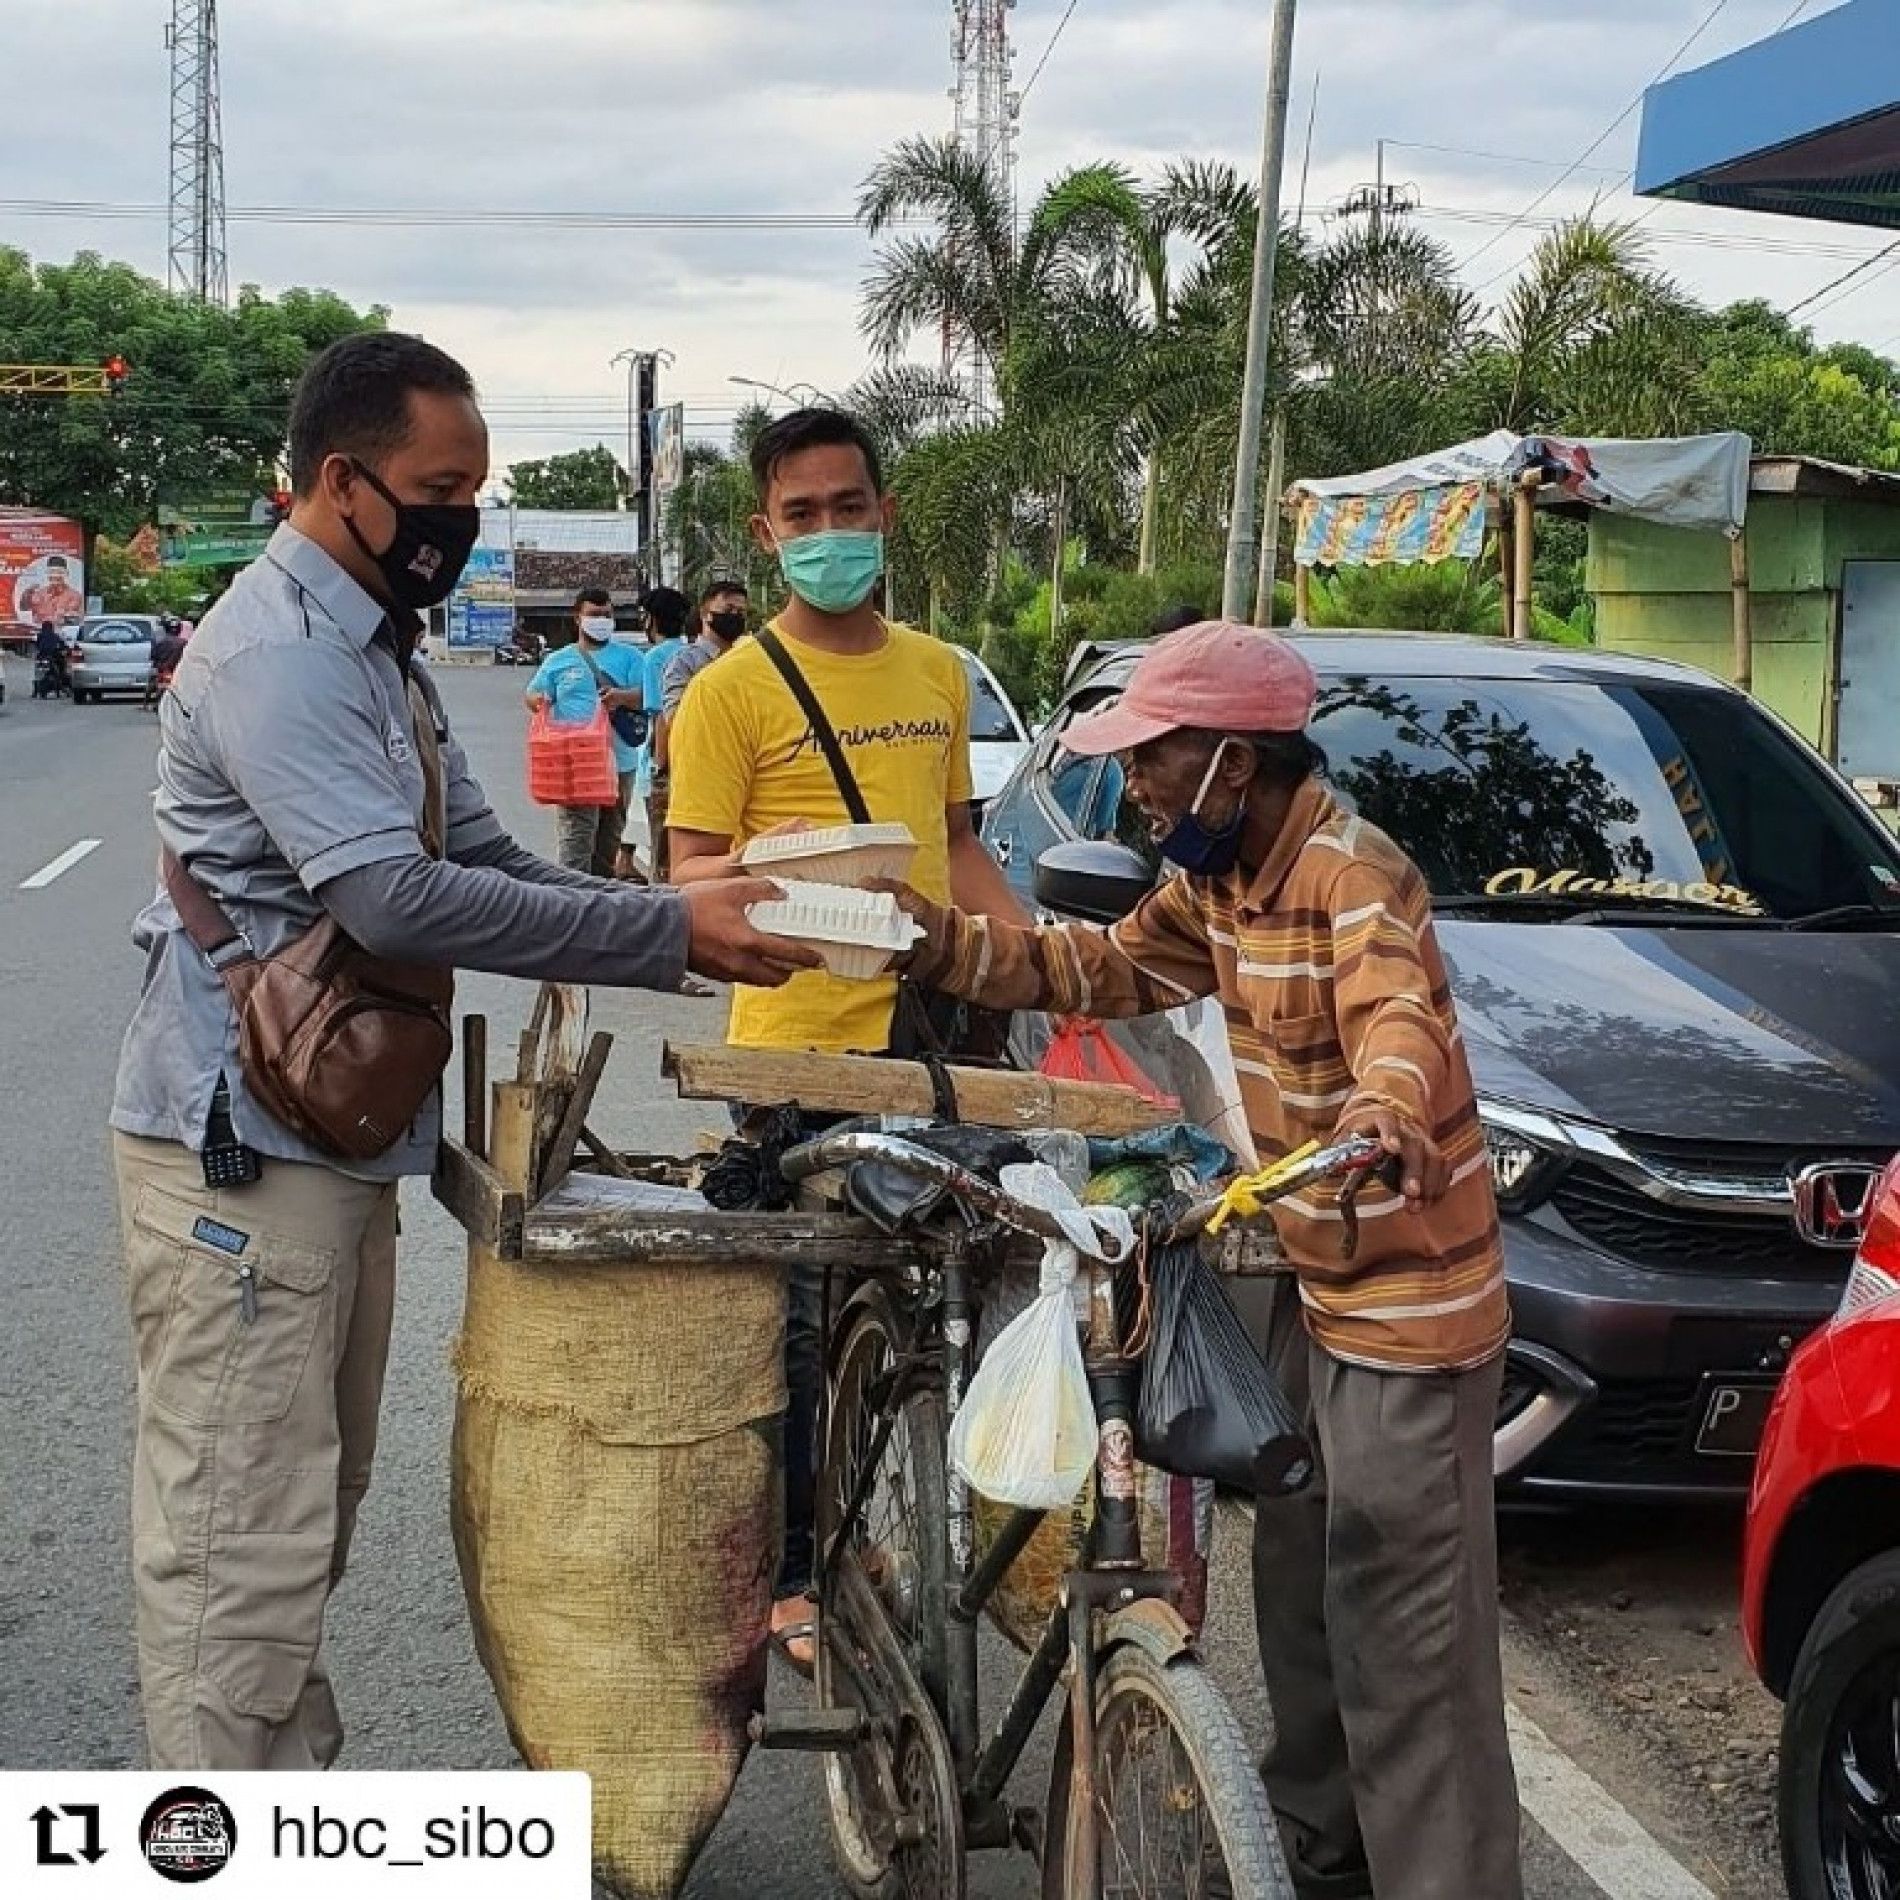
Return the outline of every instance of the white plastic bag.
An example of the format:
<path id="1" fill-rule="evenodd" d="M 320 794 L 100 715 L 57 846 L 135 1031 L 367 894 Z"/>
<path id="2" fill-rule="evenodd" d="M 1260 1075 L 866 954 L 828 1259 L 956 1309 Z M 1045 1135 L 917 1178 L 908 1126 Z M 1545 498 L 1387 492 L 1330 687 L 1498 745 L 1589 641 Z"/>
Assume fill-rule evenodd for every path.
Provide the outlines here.
<path id="1" fill-rule="evenodd" d="M 952 1469 L 978 1493 L 994 1501 L 1029 1509 L 1052 1510 L 1068 1505 L 1080 1490 L 1095 1461 L 1097 1428 L 1080 1346 L 1073 1292 L 1079 1255 L 1071 1245 L 1052 1241 L 1045 1249 L 1039 1296 L 995 1338 L 971 1382 L 948 1437 Z"/>
<path id="2" fill-rule="evenodd" d="M 1045 1242 L 1038 1297 L 989 1343 L 949 1434 L 952 1469 L 978 1493 L 994 1501 L 1030 1509 L 1057 1510 L 1074 1500 L 1093 1466 L 1098 1432 L 1079 1341 L 1079 1325 L 1087 1318 L 1079 1279 L 1080 1251 L 1112 1264 L 1128 1258 L 1135 1244 L 1131 1217 L 1123 1209 L 1083 1208 L 1073 1190 L 1051 1166 L 1041 1163 L 1006 1167 L 1001 1185 L 1019 1199 L 1058 1215 L 1070 1239 Z"/>

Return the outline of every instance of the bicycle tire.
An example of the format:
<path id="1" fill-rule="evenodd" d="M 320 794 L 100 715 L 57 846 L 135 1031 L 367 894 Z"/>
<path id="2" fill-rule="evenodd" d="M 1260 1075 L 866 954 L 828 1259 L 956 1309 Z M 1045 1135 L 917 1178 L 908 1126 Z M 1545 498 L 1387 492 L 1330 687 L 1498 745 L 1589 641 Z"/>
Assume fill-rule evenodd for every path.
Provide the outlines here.
<path id="1" fill-rule="evenodd" d="M 1097 1682 L 1097 1816 L 1088 1818 L 1100 1827 L 1099 1900 L 1199 1900 L 1217 1894 L 1237 1900 L 1294 1900 L 1295 1893 L 1270 1803 L 1239 1722 L 1202 1663 L 1186 1656 L 1164 1665 L 1139 1648 L 1124 1645 L 1105 1658 Z M 1152 1843 L 1144 1833 L 1140 1867 L 1120 1843 L 1113 1811 L 1118 1801 L 1120 1760 L 1130 1725 L 1145 1713 L 1159 1720 L 1174 1739 L 1171 1769 L 1191 1773 L 1197 1800 L 1184 1804 L 1178 1778 L 1170 1787 L 1164 1820 L 1183 1831 L 1183 1851 L 1153 1868 Z M 1076 1863 L 1082 1817 L 1069 1798 L 1070 1727 L 1064 1726 L 1065 1743 L 1056 1750 L 1049 1795 L 1043 1892 L 1046 1900 L 1098 1900 L 1082 1893 Z M 1208 1847 L 1217 1849 L 1220 1878 L 1210 1881 Z"/>
<path id="2" fill-rule="evenodd" d="M 884 1455 L 887 1470 L 893 1461 L 905 1471 L 912 1510 L 908 1548 L 871 1583 L 905 1659 L 934 1707 L 942 1707 L 947 1606 L 947 1431 L 942 1393 L 934 1382 L 913 1385 L 903 1400 L 902 1446 L 895 1431 Z M 882 1291 L 868 1288 L 845 1319 L 841 1344 L 827 1367 L 834 1386 L 815 1517 L 820 1551 L 829 1549 L 856 1481 L 855 1453 L 867 1449 L 874 1422 L 863 1406 L 868 1381 L 910 1355 L 911 1332 Z M 945 1892 L 952 1884 L 947 1873 L 919 1878 L 906 1869 L 917 1850 L 900 1848 L 891 1837 L 889 1818 L 866 1795 L 854 1755 L 827 1754 L 822 1765 L 827 1814 L 837 1871 L 854 1900 L 907 1900 L 917 1892 Z M 850 1630 L 826 1629 L 822 1610 L 815 1678 L 820 1707 L 860 1707 L 838 1651 Z M 868 1574 L 878 1569 L 876 1547 L 854 1546 Z M 897 1710 L 866 1710 L 896 1728 Z M 954 1891 L 961 1893 L 960 1842 Z M 912 1778 L 899 1772 L 900 1786 Z"/>

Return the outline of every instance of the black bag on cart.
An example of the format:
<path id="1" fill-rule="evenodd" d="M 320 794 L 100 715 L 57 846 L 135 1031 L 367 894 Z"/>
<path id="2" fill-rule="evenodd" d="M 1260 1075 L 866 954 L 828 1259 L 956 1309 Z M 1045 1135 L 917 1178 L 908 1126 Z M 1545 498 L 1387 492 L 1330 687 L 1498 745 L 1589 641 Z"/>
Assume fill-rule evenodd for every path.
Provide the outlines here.
<path id="1" fill-rule="evenodd" d="M 1294 1494 L 1310 1483 L 1314 1468 L 1311 1450 L 1291 1405 L 1234 1308 L 1218 1275 L 1193 1243 L 1158 1251 L 1151 1265 L 1152 1335 L 1144 1362 L 1136 1432 L 1136 1454 L 1144 1462 L 1181 1477 L 1209 1479 L 1229 1489 L 1265 1498 Z"/>

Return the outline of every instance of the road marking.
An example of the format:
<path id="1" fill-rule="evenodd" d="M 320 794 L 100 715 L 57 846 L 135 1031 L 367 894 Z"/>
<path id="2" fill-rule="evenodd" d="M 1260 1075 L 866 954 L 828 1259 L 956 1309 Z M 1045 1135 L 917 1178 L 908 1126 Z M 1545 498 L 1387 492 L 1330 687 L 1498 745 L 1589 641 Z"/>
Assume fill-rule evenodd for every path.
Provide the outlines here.
<path id="1" fill-rule="evenodd" d="M 1522 1806 L 1569 1859 L 1612 1900 L 1716 1900 L 1711 1890 L 1692 1876 L 1605 1789 L 1559 1749 L 1514 1703 L 1507 1702 L 1507 1720 Z"/>
<path id="2" fill-rule="evenodd" d="M 101 845 L 102 839 L 82 839 L 23 881 L 18 888 L 22 890 L 36 890 L 46 887 L 87 857 Z"/>

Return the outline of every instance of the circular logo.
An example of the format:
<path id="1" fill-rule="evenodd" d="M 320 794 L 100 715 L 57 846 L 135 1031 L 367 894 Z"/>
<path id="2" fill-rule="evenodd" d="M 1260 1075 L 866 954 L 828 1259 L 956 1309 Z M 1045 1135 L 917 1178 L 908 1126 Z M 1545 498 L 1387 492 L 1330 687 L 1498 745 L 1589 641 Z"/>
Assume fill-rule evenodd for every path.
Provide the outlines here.
<path id="1" fill-rule="evenodd" d="M 221 1872 L 236 1850 L 237 1828 L 234 1813 L 218 1796 L 203 1788 L 179 1787 L 162 1794 L 147 1807 L 140 1828 L 141 1847 L 151 1869 L 166 1879 L 182 1883 L 206 1881 Z"/>

